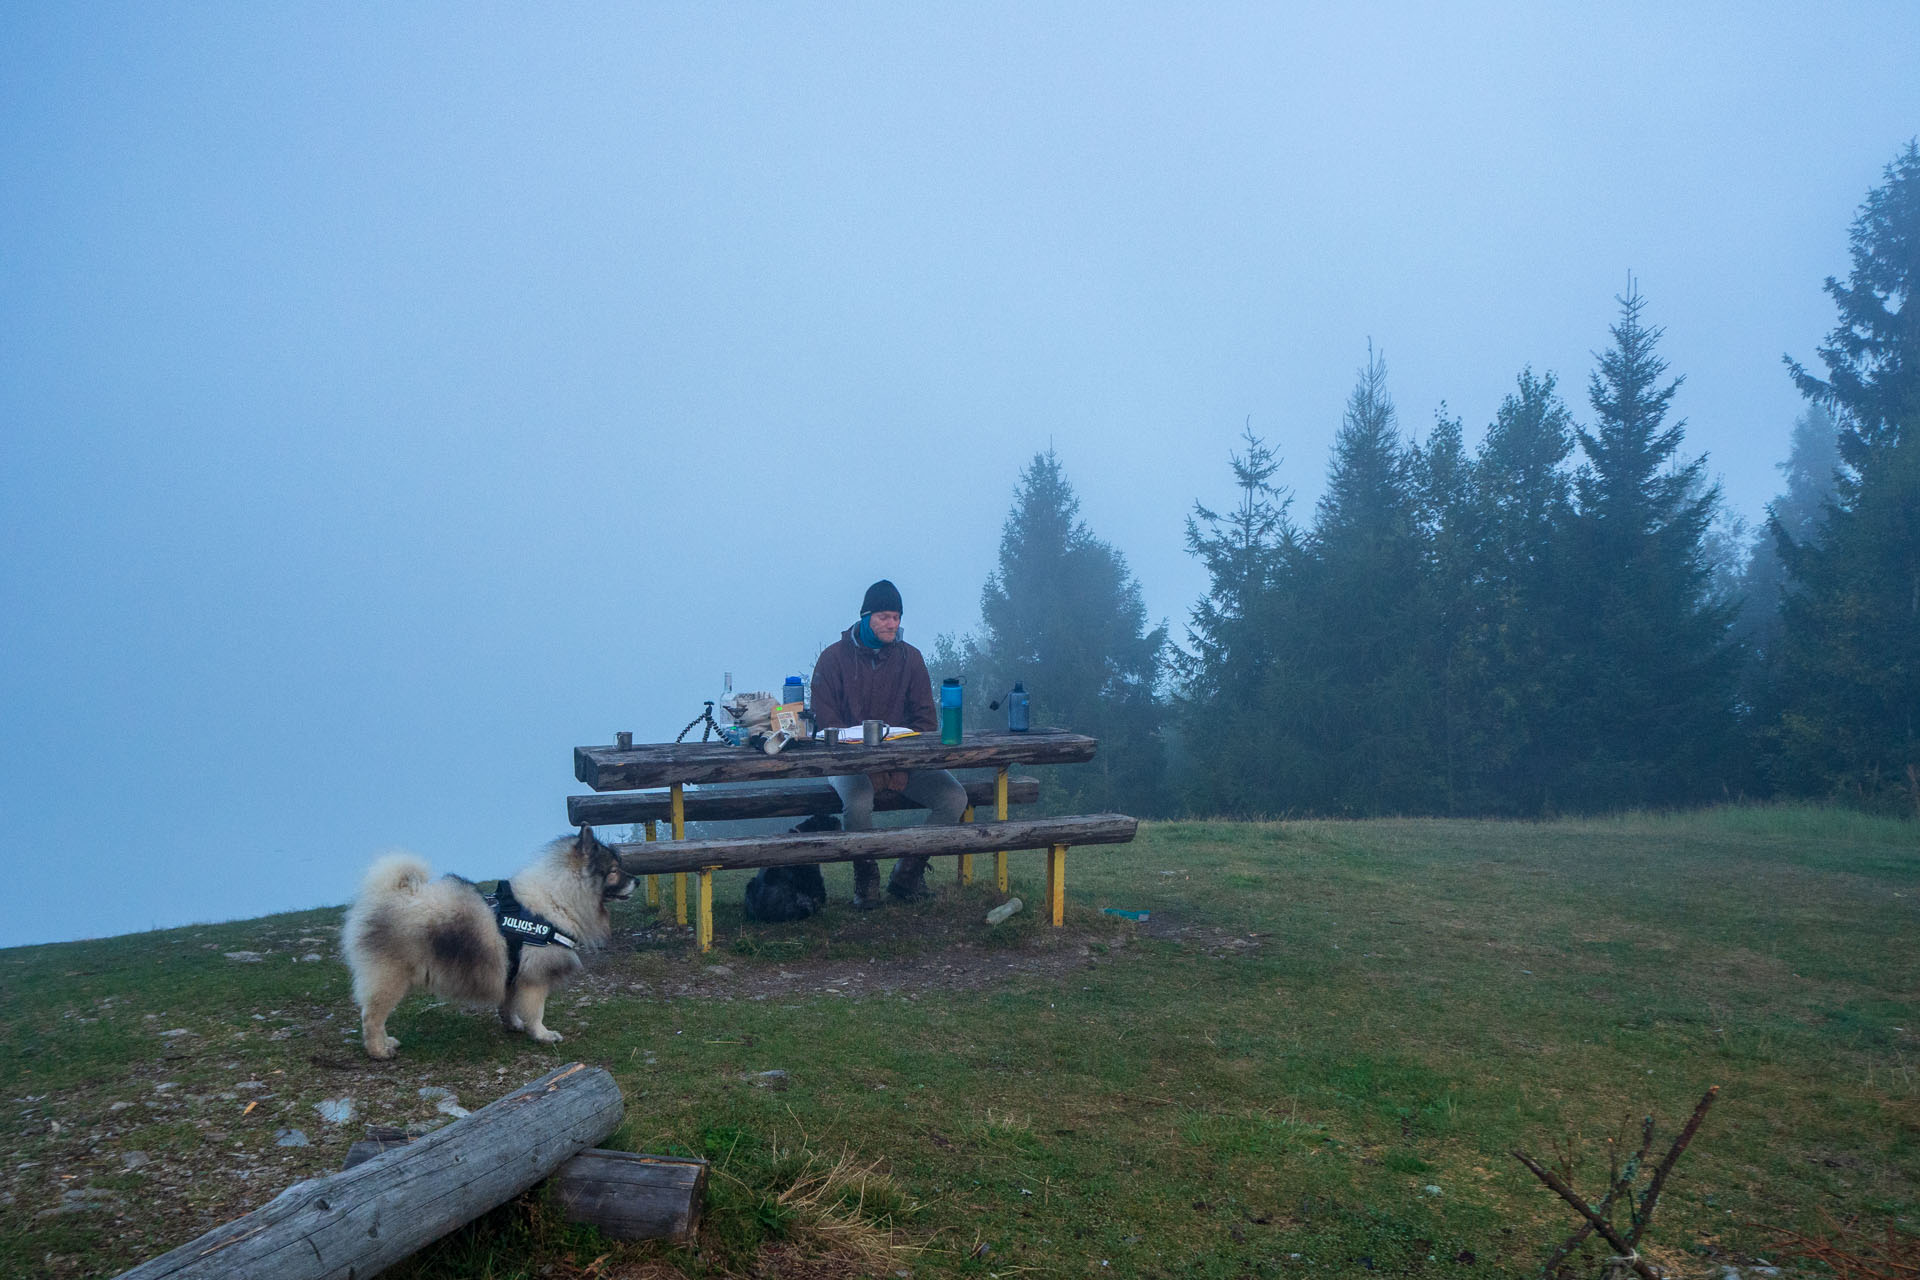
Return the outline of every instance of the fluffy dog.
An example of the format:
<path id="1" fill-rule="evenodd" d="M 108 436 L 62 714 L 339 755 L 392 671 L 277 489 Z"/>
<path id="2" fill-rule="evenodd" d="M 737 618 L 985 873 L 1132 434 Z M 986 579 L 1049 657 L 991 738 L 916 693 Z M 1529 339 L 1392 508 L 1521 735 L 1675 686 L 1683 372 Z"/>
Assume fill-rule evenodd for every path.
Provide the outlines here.
<path id="1" fill-rule="evenodd" d="M 582 967 L 578 950 L 602 945 L 611 934 L 608 902 L 629 897 L 635 884 L 613 853 L 584 825 L 578 833 L 552 841 L 531 864 L 511 877 L 511 895 L 500 896 L 499 911 L 472 883 L 451 875 L 432 880 L 428 864 L 410 853 L 382 857 L 369 869 L 358 897 L 346 914 L 342 936 L 367 1054 L 376 1059 L 391 1058 L 400 1043 L 386 1034 L 385 1019 L 413 987 L 422 986 L 441 997 L 466 1003 L 496 1005 L 503 1024 L 544 1044 L 563 1039 L 542 1023 L 547 993 Z M 521 940 L 517 949 L 508 942 L 509 931 Z"/>

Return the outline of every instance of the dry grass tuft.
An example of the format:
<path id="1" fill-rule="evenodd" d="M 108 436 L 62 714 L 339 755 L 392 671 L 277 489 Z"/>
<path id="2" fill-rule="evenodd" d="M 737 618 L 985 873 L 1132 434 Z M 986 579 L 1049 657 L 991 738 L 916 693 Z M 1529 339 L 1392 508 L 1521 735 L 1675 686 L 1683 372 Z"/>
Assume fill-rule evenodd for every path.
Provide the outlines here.
<path id="1" fill-rule="evenodd" d="M 1783 1255 L 1826 1265 L 1838 1280 L 1913 1280 L 1920 1275 L 1920 1236 L 1897 1229 L 1891 1221 L 1881 1224 L 1878 1231 L 1857 1222 L 1842 1222 L 1823 1212 L 1826 1230 L 1811 1235 L 1779 1227 L 1765 1227 L 1779 1237 Z"/>
<path id="2" fill-rule="evenodd" d="M 830 1162 L 809 1152 L 794 1182 L 774 1199 L 786 1216 L 789 1242 L 815 1252 L 832 1254 L 876 1270 L 923 1250 L 925 1246 L 900 1240 L 895 1217 L 914 1206 L 887 1174 L 881 1172 L 879 1159 L 861 1162 L 845 1151 Z"/>

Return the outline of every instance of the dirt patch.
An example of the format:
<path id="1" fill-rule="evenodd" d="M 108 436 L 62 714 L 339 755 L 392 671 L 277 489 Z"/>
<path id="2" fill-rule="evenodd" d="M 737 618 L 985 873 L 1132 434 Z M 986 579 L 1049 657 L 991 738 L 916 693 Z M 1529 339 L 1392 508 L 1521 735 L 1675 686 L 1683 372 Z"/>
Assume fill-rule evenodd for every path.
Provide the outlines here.
<path id="1" fill-rule="evenodd" d="M 693 949 L 690 930 L 667 923 L 633 930 L 610 946 L 569 989 L 606 998 L 622 994 L 659 999 L 754 1000 L 823 996 L 856 1000 L 873 997 L 919 998 L 930 993 L 979 991 L 1014 981 L 1058 982 L 1068 975 L 1115 961 L 1130 943 L 1126 933 L 1074 929 L 1050 930 L 1009 947 L 956 938 L 911 954 L 888 957 L 780 954 L 776 947 L 763 947 L 758 955 L 715 950 L 703 956 Z M 664 940 L 680 944 L 679 952 L 643 954 Z"/>
<path id="2" fill-rule="evenodd" d="M 556 999 L 560 1006 L 621 998 L 729 1000 L 920 998 L 929 995 L 978 992 L 1013 983 L 1058 984 L 1073 974 L 1125 961 L 1137 940 L 1149 939 L 1218 958 L 1257 955 L 1273 936 L 1268 932 L 1240 933 L 1190 921 L 1170 912 L 1157 911 L 1139 923 L 1080 909 L 1069 914 L 1067 926 L 998 935 L 983 931 L 972 910 L 957 911 L 946 895 L 925 905 L 857 914 L 835 905 L 826 926 L 756 926 L 702 956 L 694 947 L 691 928 L 674 924 L 670 913 L 623 927 Z"/>
<path id="3" fill-rule="evenodd" d="M 1215 926 L 1194 923 L 1181 912 L 1158 909 L 1138 925 L 1141 936 L 1203 951 L 1212 955 L 1250 954 L 1258 952 L 1273 935 L 1267 931 L 1244 933 L 1236 932 Z"/>

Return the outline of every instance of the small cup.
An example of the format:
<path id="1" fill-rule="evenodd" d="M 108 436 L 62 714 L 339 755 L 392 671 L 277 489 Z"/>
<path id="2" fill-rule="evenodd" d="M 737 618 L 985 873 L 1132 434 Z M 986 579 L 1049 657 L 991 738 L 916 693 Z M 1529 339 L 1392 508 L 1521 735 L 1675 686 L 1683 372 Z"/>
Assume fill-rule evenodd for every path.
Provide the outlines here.
<path id="1" fill-rule="evenodd" d="M 632 731 L 618 731 L 615 736 L 616 747 L 623 750 L 632 748 L 633 743 Z"/>
<path id="2" fill-rule="evenodd" d="M 863 743 L 868 746 L 879 745 L 884 741 L 887 728 L 886 722 L 878 719 L 868 719 L 863 721 Z"/>

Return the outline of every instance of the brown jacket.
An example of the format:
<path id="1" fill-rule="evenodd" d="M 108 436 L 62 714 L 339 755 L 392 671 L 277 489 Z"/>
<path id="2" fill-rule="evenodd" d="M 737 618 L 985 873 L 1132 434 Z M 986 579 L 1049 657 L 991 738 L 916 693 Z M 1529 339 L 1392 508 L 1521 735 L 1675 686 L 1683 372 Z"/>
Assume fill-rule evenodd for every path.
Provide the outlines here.
<path id="1" fill-rule="evenodd" d="M 927 733 L 938 729 L 938 722 L 930 678 L 923 657 L 915 647 L 901 640 L 877 650 L 862 648 L 854 641 L 851 627 L 819 656 L 812 676 L 811 696 L 816 722 L 822 726 L 851 727 L 873 718 Z"/>

